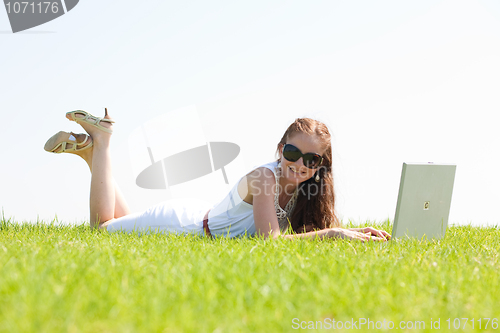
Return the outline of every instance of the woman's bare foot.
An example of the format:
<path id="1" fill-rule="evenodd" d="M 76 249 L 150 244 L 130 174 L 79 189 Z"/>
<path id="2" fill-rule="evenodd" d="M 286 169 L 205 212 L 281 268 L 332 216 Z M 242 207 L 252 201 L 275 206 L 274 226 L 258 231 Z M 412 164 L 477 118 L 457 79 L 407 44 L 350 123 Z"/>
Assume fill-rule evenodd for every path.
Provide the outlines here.
<path id="1" fill-rule="evenodd" d="M 70 132 L 71 133 L 60 131 L 49 139 L 45 144 L 44 149 L 49 152 L 58 153 L 70 153 L 80 155 L 87 152 L 92 150 L 92 137 L 85 134 L 77 134 Z"/>
<path id="2" fill-rule="evenodd" d="M 50 138 L 46 143 L 44 149 L 49 152 L 58 153 L 70 153 L 79 156 L 85 160 L 92 170 L 93 142 L 93 138 L 86 134 L 77 134 L 70 132 L 71 133 L 60 131 Z"/>
<path id="3" fill-rule="evenodd" d="M 87 133 L 94 139 L 94 142 L 99 142 L 104 139 L 104 140 L 109 141 L 110 136 L 113 129 L 113 123 L 112 118 L 108 115 L 106 109 L 106 115 L 102 118 L 96 117 L 91 115 L 84 111 L 76 111 L 66 114 L 66 118 L 67 118 L 71 121 L 75 121 L 82 126 Z M 103 121 L 105 120 L 111 120 L 109 121 Z"/>

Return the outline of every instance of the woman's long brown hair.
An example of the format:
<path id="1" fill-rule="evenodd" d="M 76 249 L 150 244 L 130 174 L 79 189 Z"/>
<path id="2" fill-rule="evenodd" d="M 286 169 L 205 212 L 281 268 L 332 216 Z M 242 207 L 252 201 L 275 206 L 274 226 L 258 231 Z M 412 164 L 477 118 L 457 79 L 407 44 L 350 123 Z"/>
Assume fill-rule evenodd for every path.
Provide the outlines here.
<path id="1" fill-rule="evenodd" d="M 320 178 L 319 183 L 315 181 L 316 175 L 300 184 L 297 189 L 298 193 L 296 204 L 291 216 L 291 226 L 294 232 L 306 232 L 314 230 L 336 227 L 340 224 L 335 212 L 335 198 L 332 168 L 332 157 L 331 136 L 326 125 L 319 121 L 308 118 L 297 118 L 287 129 L 277 147 L 277 154 L 279 154 L 280 148 L 286 144 L 288 139 L 297 133 L 302 133 L 310 135 L 316 135 L 326 148 L 321 166 L 317 170 Z"/>

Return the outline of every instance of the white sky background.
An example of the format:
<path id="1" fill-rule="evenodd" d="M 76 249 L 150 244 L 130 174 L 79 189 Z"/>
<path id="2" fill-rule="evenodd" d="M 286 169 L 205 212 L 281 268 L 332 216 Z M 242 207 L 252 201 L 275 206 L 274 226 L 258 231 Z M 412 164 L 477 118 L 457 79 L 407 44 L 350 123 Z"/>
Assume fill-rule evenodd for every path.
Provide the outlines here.
<path id="1" fill-rule="evenodd" d="M 0 100 L 1 124 L 0 203 L 6 217 L 29 221 L 58 219 L 69 223 L 87 221 L 90 174 L 84 162 L 75 156 L 48 154 L 43 149 L 44 142 L 59 130 L 81 132 L 81 127 L 64 119 L 65 112 L 81 108 L 101 117 L 106 106 L 116 121 L 113 151 L 114 168 L 117 181 L 135 212 L 171 197 L 197 197 L 214 203 L 252 166 L 272 161 L 277 143 L 288 125 L 297 117 L 311 116 L 327 122 L 333 135 L 338 213 L 345 220 L 386 219 L 394 216 L 402 162 L 433 162 L 457 163 L 457 171 L 450 217 L 450 223 L 499 224 L 497 210 L 500 200 L 499 152 L 500 62 L 500 3 L 496 1 L 202 1 L 123 1 L 111 3 L 94 0 L 82 0 L 72 11 L 60 18 L 25 32 L 12 35 L 5 10 L 0 9 Z M 195 147 L 206 141 L 230 141 L 241 146 L 241 154 L 226 169 L 231 185 L 225 185 L 220 171 L 200 179 L 173 187 L 166 191 L 140 189 L 134 184 L 138 166 L 149 162 L 146 147 L 142 152 L 133 133 L 142 125 L 158 117 L 167 122 L 171 115 L 175 129 L 185 129 L 186 136 L 163 133 L 154 158 L 161 159 L 191 143 Z"/>

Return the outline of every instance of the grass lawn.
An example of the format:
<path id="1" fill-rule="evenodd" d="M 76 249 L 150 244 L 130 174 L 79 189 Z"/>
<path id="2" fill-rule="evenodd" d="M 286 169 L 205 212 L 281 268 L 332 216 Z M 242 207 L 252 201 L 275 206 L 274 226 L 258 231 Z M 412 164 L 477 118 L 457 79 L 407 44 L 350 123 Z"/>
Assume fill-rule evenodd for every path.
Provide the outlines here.
<path id="1" fill-rule="evenodd" d="M 145 235 L 99 232 L 84 226 L 65 226 L 45 224 L 23 224 L 2 220 L 0 226 L 0 332 L 287 332 L 313 328 L 350 328 L 356 332 L 393 327 L 402 331 L 429 331 L 439 323 L 441 330 L 464 331 L 500 331 L 500 228 L 450 227 L 444 239 L 438 242 L 410 240 L 384 243 L 364 243 L 335 240 L 318 241 L 208 238 L 159 234 Z M 388 222 L 377 227 L 390 231 L 392 226 Z"/>

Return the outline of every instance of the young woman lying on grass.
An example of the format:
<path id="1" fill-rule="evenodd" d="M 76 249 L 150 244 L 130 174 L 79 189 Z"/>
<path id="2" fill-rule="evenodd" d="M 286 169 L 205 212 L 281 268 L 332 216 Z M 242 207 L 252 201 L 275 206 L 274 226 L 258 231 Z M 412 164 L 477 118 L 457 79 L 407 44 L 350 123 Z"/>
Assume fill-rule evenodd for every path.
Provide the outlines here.
<path id="1" fill-rule="evenodd" d="M 173 200 L 157 205 L 141 213 L 131 214 L 127 204 L 113 177 L 110 156 L 110 142 L 114 122 L 106 112 L 104 118 L 95 117 L 84 111 L 79 110 L 66 113 L 67 118 L 80 124 L 88 134 L 79 134 L 60 132 L 51 137 L 45 145 L 45 150 L 55 153 L 73 153 L 83 158 L 87 163 L 91 171 L 90 206 L 90 225 L 110 231 L 159 231 L 213 235 L 222 235 L 231 237 L 259 235 L 264 237 L 309 238 L 344 238 L 364 241 L 371 240 L 382 241 L 391 238 L 387 232 L 369 227 L 342 229 L 334 209 L 334 194 L 332 170 L 332 154 L 330 134 L 325 124 L 309 118 L 296 119 L 287 129 L 277 147 L 278 160 L 258 167 L 243 177 L 221 202 L 211 207 L 205 203 L 193 200 L 188 202 Z M 284 234 L 290 225 L 295 233 Z"/>

